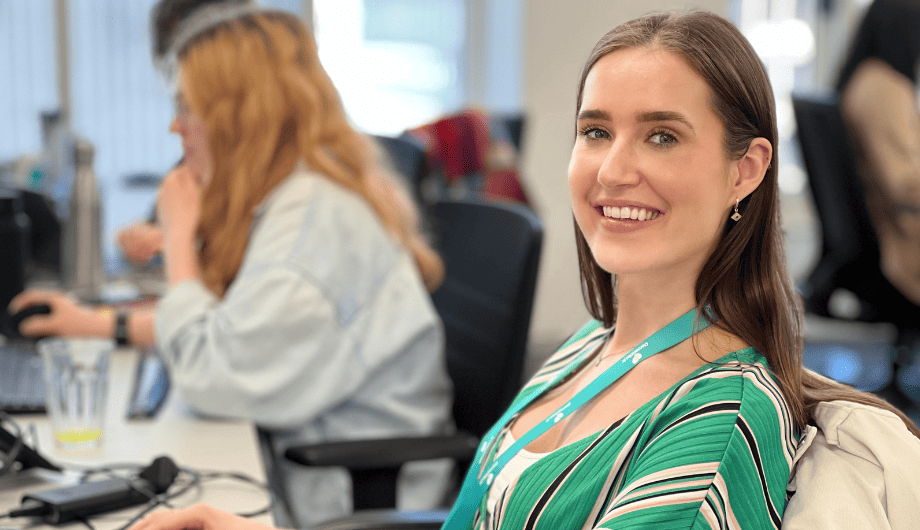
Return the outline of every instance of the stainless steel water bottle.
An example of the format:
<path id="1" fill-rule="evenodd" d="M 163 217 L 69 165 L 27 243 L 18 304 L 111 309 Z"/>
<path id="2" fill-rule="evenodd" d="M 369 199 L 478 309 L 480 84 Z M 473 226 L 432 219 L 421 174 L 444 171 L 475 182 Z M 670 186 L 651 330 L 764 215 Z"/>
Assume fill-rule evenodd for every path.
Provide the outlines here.
<path id="1" fill-rule="evenodd" d="M 93 167 L 94 151 L 93 146 L 86 140 L 77 138 L 74 142 L 74 161 L 75 171 L 70 194 L 68 213 L 63 232 L 62 264 L 63 282 L 66 289 L 77 298 L 84 301 L 98 301 L 104 278 L 102 264 L 102 209 L 100 187 Z"/>

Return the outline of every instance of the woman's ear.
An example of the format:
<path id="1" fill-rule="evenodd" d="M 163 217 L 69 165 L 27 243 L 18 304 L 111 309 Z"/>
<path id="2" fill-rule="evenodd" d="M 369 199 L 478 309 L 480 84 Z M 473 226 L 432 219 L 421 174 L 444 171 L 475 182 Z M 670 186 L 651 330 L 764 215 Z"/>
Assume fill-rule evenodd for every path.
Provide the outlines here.
<path id="1" fill-rule="evenodd" d="M 771 162 L 773 147 L 767 139 L 759 137 L 752 140 L 746 153 L 739 159 L 734 162 L 734 170 L 732 176 L 732 183 L 734 191 L 734 198 L 742 200 L 755 190 L 761 183 Z"/>

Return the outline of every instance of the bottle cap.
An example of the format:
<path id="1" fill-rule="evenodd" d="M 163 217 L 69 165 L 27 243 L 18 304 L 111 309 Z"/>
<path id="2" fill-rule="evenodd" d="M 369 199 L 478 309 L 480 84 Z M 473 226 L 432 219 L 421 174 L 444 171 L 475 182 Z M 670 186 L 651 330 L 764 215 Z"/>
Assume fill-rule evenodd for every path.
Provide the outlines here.
<path id="1" fill-rule="evenodd" d="M 94 152 L 94 146 L 87 140 L 79 138 L 74 141 L 74 161 L 76 166 L 79 167 L 86 165 L 90 166 L 93 164 Z"/>

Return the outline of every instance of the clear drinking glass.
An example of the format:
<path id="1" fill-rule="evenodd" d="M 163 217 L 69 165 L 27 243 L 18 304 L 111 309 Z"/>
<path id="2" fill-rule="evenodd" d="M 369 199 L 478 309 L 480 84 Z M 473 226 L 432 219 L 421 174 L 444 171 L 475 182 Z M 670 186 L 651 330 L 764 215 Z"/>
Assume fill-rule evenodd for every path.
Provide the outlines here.
<path id="1" fill-rule="evenodd" d="M 44 360 L 47 391 L 47 411 L 50 418 L 57 447 L 65 451 L 97 449 L 102 443 L 107 398 L 109 363 L 114 344 L 113 340 L 69 338 L 49 338 L 38 341 L 38 348 Z"/>

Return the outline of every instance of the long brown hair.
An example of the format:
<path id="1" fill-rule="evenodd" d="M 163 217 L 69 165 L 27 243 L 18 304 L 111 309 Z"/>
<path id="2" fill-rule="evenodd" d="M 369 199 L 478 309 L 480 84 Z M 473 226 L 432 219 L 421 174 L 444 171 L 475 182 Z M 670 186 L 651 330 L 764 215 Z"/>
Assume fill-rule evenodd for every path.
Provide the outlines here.
<path id="1" fill-rule="evenodd" d="M 803 323 L 801 302 L 787 273 L 779 206 L 778 177 L 778 137 L 772 88 L 763 65 L 747 40 L 729 21 L 710 13 L 698 11 L 680 14 L 653 14 L 626 23 L 610 31 L 597 43 L 584 67 L 578 89 L 576 113 L 580 111 L 586 79 L 592 67 L 601 57 L 620 49 L 639 47 L 658 47 L 678 54 L 705 80 L 712 92 L 712 106 L 725 128 L 723 143 L 726 153 L 733 159 L 742 158 L 754 138 L 766 138 L 774 148 L 772 158 L 761 185 L 739 204 L 742 217 L 738 222 L 726 223 L 715 250 L 708 258 L 694 287 L 699 311 L 709 311 L 715 318 L 715 325 L 737 336 L 765 356 L 784 394 L 794 420 L 800 428 L 806 426 L 819 402 L 840 399 L 872 405 L 897 413 L 914 435 L 920 437 L 920 431 L 903 413 L 877 397 L 818 376 L 802 367 Z M 589 312 L 606 326 L 614 325 L 617 313 L 616 278 L 598 265 L 576 223 L 575 228 L 583 294 Z"/>
<path id="2" fill-rule="evenodd" d="M 320 63 L 314 39 L 302 22 L 289 12 L 265 10 L 220 23 L 190 40 L 178 55 L 188 91 L 185 97 L 191 109 L 202 118 L 207 128 L 213 161 L 213 174 L 202 195 L 202 212 L 198 230 L 200 245 L 199 257 L 205 285 L 222 297 L 242 263 L 255 208 L 293 170 L 298 160 L 366 200 L 391 236 L 411 252 L 429 290 L 438 284 L 443 274 L 443 264 L 422 236 L 414 203 L 385 168 L 376 145 L 350 126 L 336 89 Z"/>

